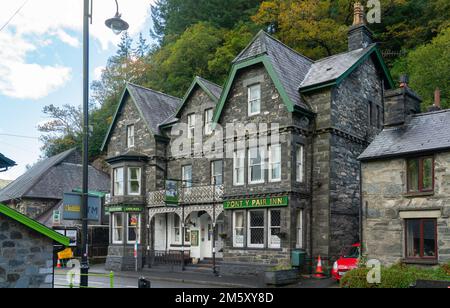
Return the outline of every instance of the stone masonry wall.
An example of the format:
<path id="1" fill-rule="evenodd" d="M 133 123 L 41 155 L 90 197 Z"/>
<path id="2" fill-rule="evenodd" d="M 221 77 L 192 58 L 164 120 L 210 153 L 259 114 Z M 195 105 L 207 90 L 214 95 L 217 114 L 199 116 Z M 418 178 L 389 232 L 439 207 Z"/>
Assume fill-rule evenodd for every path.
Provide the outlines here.
<path id="1" fill-rule="evenodd" d="M 50 239 L 34 231 L 27 228 L 21 224 L 0 214 L 0 288 L 51 288 L 53 281 L 53 241 Z"/>
<path id="2" fill-rule="evenodd" d="M 367 256 L 372 259 L 377 259 L 386 265 L 394 264 L 405 257 L 405 239 L 404 220 L 400 218 L 400 213 L 411 212 L 420 217 L 421 213 L 426 213 L 426 211 L 437 210 L 441 212 L 440 216 L 437 220 L 438 254 L 440 262 L 445 263 L 450 261 L 450 152 L 435 155 L 435 193 L 426 196 L 410 197 L 406 196 L 406 160 L 403 158 L 363 163 L 363 202 L 364 206 L 363 221 L 363 235 Z"/>

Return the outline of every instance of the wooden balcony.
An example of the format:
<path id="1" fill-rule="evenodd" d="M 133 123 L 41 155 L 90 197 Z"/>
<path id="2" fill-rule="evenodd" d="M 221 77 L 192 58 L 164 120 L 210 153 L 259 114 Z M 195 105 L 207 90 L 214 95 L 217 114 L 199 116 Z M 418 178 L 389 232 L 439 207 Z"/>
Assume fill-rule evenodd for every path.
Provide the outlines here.
<path id="1" fill-rule="evenodd" d="M 205 186 L 201 186 L 185 187 L 180 189 L 179 194 L 179 203 L 189 205 L 210 203 L 221 202 L 223 201 L 223 185 L 207 185 Z M 166 190 L 162 190 L 158 191 L 153 191 L 148 193 L 147 198 L 147 205 L 150 207 L 154 207 L 163 206 L 167 203 L 165 202 L 166 196 Z"/>

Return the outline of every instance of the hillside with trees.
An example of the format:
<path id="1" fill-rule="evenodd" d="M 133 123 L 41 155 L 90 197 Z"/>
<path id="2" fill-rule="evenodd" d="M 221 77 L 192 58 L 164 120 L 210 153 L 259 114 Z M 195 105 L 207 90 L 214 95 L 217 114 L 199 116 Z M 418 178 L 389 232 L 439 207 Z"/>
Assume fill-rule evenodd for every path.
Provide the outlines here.
<path id="1" fill-rule="evenodd" d="M 90 138 L 90 158 L 95 159 L 101 155 L 100 148 L 126 82 L 131 82 L 180 97 L 184 94 L 196 74 L 219 84 L 224 84 L 230 68 L 230 63 L 260 29 L 264 29 L 301 53 L 313 59 L 318 59 L 347 50 L 347 32 L 353 18 L 353 0 L 228 0 L 225 7 L 223 0 L 158 0 L 151 10 L 153 26 L 149 31 L 155 43 L 151 44 L 141 36 L 135 42 L 125 33 L 122 37 L 116 54 L 110 58 L 100 79 L 92 83 L 92 110 L 90 116 L 93 127 Z M 449 109 L 450 73 L 450 0 L 381 0 L 381 23 L 370 25 L 395 79 L 404 73 L 410 74 L 410 86 L 424 98 L 424 109 L 432 103 L 434 88 L 441 88 L 443 106 Z M 44 112 L 54 120 L 50 126 L 41 127 L 44 156 L 50 156 L 81 143 L 81 132 L 77 129 L 68 129 L 66 124 L 78 115 L 79 109 L 68 106 L 58 108 L 47 106 Z"/>

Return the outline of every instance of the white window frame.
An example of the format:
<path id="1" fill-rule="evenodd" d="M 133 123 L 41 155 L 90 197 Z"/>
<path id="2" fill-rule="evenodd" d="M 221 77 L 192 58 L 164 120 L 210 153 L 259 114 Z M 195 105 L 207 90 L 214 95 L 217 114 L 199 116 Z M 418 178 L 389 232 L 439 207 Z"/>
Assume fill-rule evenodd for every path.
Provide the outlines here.
<path id="1" fill-rule="evenodd" d="M 124 227 L 125 221 L 124 223 L 123 217 L 123 213 L 112 213 L 112 217 L 111 221 L 112 225 L 112 233 L 111 235 L 113 244 L 123 244 L 124 238 Z M 122 224 L 121 226 L 117 226 L 117 218 L 115 218 L 119 215 L 121 215 L 122 217 Z M 121 234 L 122 240 L 117 240 L 116 235 L 116 230 L 119 230 L 120 234 Z"/>
<path id="2" fill-rule="evenodd" d="M 245 211 L 234 211 L 233 214 L 233 247 L 239 248 L 243 248 L 245 245 Z M 238 228 L 236 226 L 236 218 L 237 214 L 242 214 L 242 220 L 243 226 Z M 242 241 L 241 243 L 237 243 L 236 238 L 237 240 L 237 229 L 241 229 L 242 231 Z"/>
<path id="3" fill-rule="evenodd" d="M 192 139 L 194 136 L 195 132 L 196 118 L 196 114 L 194 113 L 192 114 L 190 114 L 187 116 L 188 120 L 187 127 L 188 125 L 188 130 L 187 135 L 188 139 Z"/>
<path id="4" fill-rule="evenodd" d="M 209 108 L 204 111 L 204 134 L 207 136 L 211 135 L 213 131 L 212 128 L 213 113 L 214 109 L 213 108 Z"/>
<path id="5" fill-rule="evenodd" d="M 135 244 L 136 242 L 135 240 L 130 241 L 129 238 L 129 230 L 130 226 L 129 225 L 129 221 L 130 215 L 137 215 L 138 217 L 138 224 L 136 228 L 135 226 L 136 230 L 137 242 L 139 245 L 141 242 L 141 214 L 135 213 L 128 213 L 124 216 L 126 216 L 126 236 L 127 244 Z"/>
<path id="6" fill-rule="evenodd" d="M 255 84 L 248 87 L 248 116 L 252 116 L 257 115 L 261 113 L 261 84 Z M 252 105 L 254 104 L 257 103 L 258 105 L 258 111 L 252 112 Z M 252 90 L 254 89 L 258 89 L 257 93 L 258 93 L 256 97 L 253 97 L 252 94 Z"/>
<path id="7" fill-rule="evenodd" d="M 114 196 L 124 196 L 124 174 L 125 170 L 124 167 L 113 168 L 113 192 Z M 118 176 L 121 169 L 121 178 Z M 121 186 L 121 189 L 117 189 L 120 188 Z"/>
<path id="8" fill-rule="evenodd" d="M 299 183 L 304 183 L 305 179 L 305 146 L 301 144 L 297 144 L 296 151 L 296 181 Z"/>
<path id="9" fill-rule="evenodd" d="M 299 210 L 297 214 L 296 231 L 296 248 L 301 249 L 303 249 L 304 246 L 303 241 L 304 221 L 303 216 L 303 210 Z"/>
<path id="10" fill-rule="evenodd" d="M 234 151 L 233 164 L 233 185 L 236 186 L 243 186 L 245 183 L 245 152 L 244 150 Z"/>
<path id="11" fill-rule="evenodd" d="M 131 148 L 135 146 L 135 125 L 133 124 L 126 126 L 127 132 L 127 148 Z"/>
<path id="12" fill-rule="evenodd" d="M 128 192 L 127 190 L 128 195 L 133 196 L 137 196 L 141 195 L 142 191 L 142 168 L 138 167 L 128 167 L 127 183 L 128 183 L 127 186 Z M 133 181 L 137 181 L 139 185 L 139 192 L 131 192 L 131 182 Z M 131 169 L 136 169 L 138 170 L 137 179 L 131 179 L 131 173 L 132 175 Z"/>
<path id="13" fill-rule="evenodd" d="M 276 244 L 274 244 L 273 245 L 271 235 L 272 237 L 272 229 L 280 229 L 281 232 L 281 217 L 282 213 L 280 209 L 272 209 L 268 211 L 268 247 L 274 249 L 280 249 L 281 247 L 281 237 L 280 239 L 280 243 Z M 280 213 L 280 225 L 278 226 L 272 226 L 272 222 L 271 220 L 273 211 L 279 211 Z"/>
<path id="14" fill-rule="evenodd" d="M 266 224 L 266 211 L 264 210 L 249 210 L 247 213 L 247 247 L 250 248 L 264 248 L 265 244 L 265 234 L 267 233 Z M 254 212 L 263 212 L 264 222 L 262 227 L 252 227 L 251 224 L 251 213 L 253 213 Z M 251 233 L 252 229 L 260 229 L 262 228 L 263 230 L 263 235 L 264 239 L 263 240 L 263 244 L 252 244 L 251 241 Z"/>
<path id="15" fill-rule="evenodd" d="M 223 165 L 223 161 L 221 160 L 216 160 L 211 162 L 211 185 L 215 185 L 213 184 L 219 185 L 223 185 L 223 170 L 224 166 Z M 216 163 L 218 163 L 222 165 L 222 173 L 218 174 L 215 169 L 216 169 L 215 166 Z M 220 175 L 222 182 L 219 184 L 217 184 L 217 176 Z M 216 178 L 216 183 L 214 183 L 214 178 Z"/>
<path id="16" fill-rule="evenodd" d="M 256 147 L 254 148 L 249 148 L 247 152 L 248 154 L 248 183 L 251 184 L 260 184 L 265 183 L 265 169 L 266 171 L 265 164 L 265 151 L 260 147 Z M 252 167 L 256 167 L 254 166 L 260 166 L 261 170 L 261 179 L 256 181 L 252 181 Z M 261 159 L 261 163 L 259 164 L 252 164 L 251 159 L 252 158 L 251 151 L 255 150 L 260 153 L 259 154 Z"/>
<path id="17" fill-rule="evenodd" d="M 282 169 L 281 160 L 281 147 L 280 143 L 275 145 L 271 145 L 269 148 L 269 182 L 280 182 L 281 180 Z M 273 176 L 273 170 L 275 165 L 279 166 L 280 173 L 279 171 L 279 177 L 275 178 Z M 274 161 L 273 154 L 274 150 L 278 151 L 278 155 L 279 159 L 278 161 Z"/>
<path id="18" fill-rule="evenodd" d="M 173 213 L 172 218 L 172 225 L 171 240 L 171 244 L 173 245 L 177 245 L 181 244 L 181 240 L 183 235 L 182 228 L 182 226 L 181 217 L 177 215 L 179 214 Z M 176 230 L 179 230 L 179 238 L 177 241 L 176 236 Z M 175 224 L 175 222 L 177 216 L 179 220 L 179 223 L 177 227 Z"/>
<path id="19" fill-rule="evenodd" d="M 193 169 L 192 165 L 185 165 L 183 166 L 182 167 L 182 183 L 183 187 L 190 188 L 191 188 L 193 183 L 192 184 L 193 178 Z M 188 179 L 186 177 L 187 174 L 186 171 L 187 168 L 190 168 L 190 177 L 188 182 Z"/>

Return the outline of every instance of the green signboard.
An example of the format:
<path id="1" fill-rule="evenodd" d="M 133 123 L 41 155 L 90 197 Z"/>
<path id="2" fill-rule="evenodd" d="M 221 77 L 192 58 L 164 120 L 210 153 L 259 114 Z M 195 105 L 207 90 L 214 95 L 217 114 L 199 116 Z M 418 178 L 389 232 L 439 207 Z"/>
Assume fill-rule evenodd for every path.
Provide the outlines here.
<path id="1" fill-rule="evenodd" d="M 143 208 L 139 206 L 127 205 L 120 205 L 118 206 L 111 206 L 106 208 L 106 211 L 110 213 L 123 212 L 142 212 L 143 210 Z"/>
<path id="2" fill-rule="evenodd" d="M 224 209 L 228 210 L 233 209 L 250 209 L 255 208 L 278 207 L 285 207 L 289 205 L 289 200 L 287 196 L 281 197 L 259 198 L 246 199 L 240 200 L 229 200 L 224 202 Z"/>

